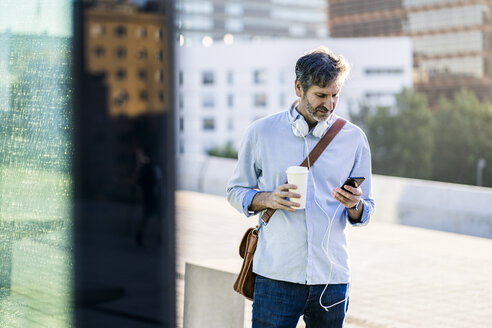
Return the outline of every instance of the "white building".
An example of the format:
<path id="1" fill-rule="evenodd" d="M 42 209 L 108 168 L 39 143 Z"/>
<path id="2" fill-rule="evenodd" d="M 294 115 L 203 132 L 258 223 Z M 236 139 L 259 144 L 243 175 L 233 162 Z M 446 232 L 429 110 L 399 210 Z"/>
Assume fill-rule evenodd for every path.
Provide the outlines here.
<path id="1" fill-rule="evenodd" d="M 229 141 L 237 149 L 243 134 L 248 125 L 257 119 L 289 108 L 296 98 L 294 90 L 295 66 L 297 59 L 304 53 L 321 45 L 327 46 L 338 54 L 343 54 L 352 65 L 352 71 L 342 90 L 337 110 L 338 114 L 348 118 L 349 110 L 357 110 L 360 102 L 364 101 L 389 106 L 394 102 L 394 94 L 399 92 L 404 87 L 412 87 L 412 51 L 411 40 L 407 38 L 360 38 L 354 39 L 296 40 L 273 40 L 266 42 L 236 43 L 230 46 L 219 44 L 209 47 L 195 46 L 178 48 L 176 54 L 178 73 L 176 78 L 177 102 L 176 116 L 177 148 L 178 153 L 202 154 L 214 146 L 224 147 Z"/>

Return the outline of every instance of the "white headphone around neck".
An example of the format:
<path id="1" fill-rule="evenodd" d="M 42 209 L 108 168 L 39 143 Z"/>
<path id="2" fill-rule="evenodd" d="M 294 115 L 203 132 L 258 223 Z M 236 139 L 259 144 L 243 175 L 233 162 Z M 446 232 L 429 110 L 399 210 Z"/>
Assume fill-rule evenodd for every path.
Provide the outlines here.
<path id="1" fill-rule="evenodd" d="M 295 136 L 303 138 L 307 136 L 309 132 L 309 128 L 307 123 L 302 116 L 301 114 L 297 119 L 291 121 L 291 124 L 292 130 Z M 323 136 L 328 126 L 327 122 L 325 121 L 319 121 L 312 131 L 313 136 L 320 138 Z"/>

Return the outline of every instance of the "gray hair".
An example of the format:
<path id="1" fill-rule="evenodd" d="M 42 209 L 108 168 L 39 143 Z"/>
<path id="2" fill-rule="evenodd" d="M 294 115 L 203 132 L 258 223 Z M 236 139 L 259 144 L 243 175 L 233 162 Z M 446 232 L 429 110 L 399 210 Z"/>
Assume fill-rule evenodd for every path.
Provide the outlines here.
<path id="1" fill-rule="evenodd" d="M 350 66 L 346 59 L 341 55 L 336 55 L 329 49 L 322 46 L 307 53 L 298 59 L 295 68 L 296 79 L 301 85 L 305 93 L 313 84 L 323 88 L 331 84 L 336 81 L 344 82 L 350 71 Z"/>

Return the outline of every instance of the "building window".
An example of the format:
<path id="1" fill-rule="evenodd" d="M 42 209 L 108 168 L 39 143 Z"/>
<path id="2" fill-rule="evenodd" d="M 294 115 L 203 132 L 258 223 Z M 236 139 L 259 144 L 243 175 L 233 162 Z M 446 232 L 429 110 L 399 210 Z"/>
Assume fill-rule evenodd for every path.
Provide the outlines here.
<path id="1" fill-rule="evenodd" d="M 229 117 L 228 120 L 228 130 L 230 131 L 234 131 L 234 122 L 233 118 Z"/>
<path id="2" fill-rule="evenodd" d="M 213 118 L 204 118 L 203 120 L 203 124 L 202 126 L 203 130 L 210 131 L 214 130 L 215 128 L 215 122 Z"/>
<path id="3" fill-rule="evenodd" d="M 127 74 L 126 70 L 121 68 L 116 71 L 116 77 L 118 80 L 122 80 L 126 78 Z"/>
<path id="4" fill-rule="evenodd" d="M 180 140 L 179 143 L 179 151 L 182 155 L 184 152 L 184 144 L 182 140 Z"/>
<path id="5" fill-rule="evenodd" d="M 162 104 L 166 103 L 165 102 L 165 95 L 164 90 L 160 90 L 159 95 L 159 99 Z"/>
<path id="6" fill-rule="evenodd" d="M 156 28 L 155 35 L 156 40 L 161 41 L 163 38 L 163 33 L 162 29 L 158 28 L 157 30 Z"/>
<path id="7" fill-rule="evenodd" d="M 257 84 L 264 84 L 267 82 L 268 76 L 267 71 L 263 69 L 259 69 L 254 71 L 254 83 Z"/>
<path id="8" fill-rule="evenodd" d="M 205 108 L 211 108 L 215 107 L 215 99 L 213 94 L 204 94 L 202 97 L 202 106 Z"/>
<path id="9" fill-rule="evenodd" d="M 230 4 L 226 4 L 224 9 L 227 16 L 242 16 L 242 15 L 244 11 L 243 4 L 239 3 L 228 3 Z"/>
<path id="10" fill-rule="evenodd" d="M 204 71 L 202 74 L 202 83 L 205 85 L 213 85 L 214 83 L 214 72 L 210 71 Z"/>
<path id="11" fill-rule="evenodd" d="M 182 110 L 184 107 L 184 98 L 182 93 L 180 93 L 178 97 L 178 105 L 180 110 Z"/>
<path id="12" fill-rule="evenodd" d="M 232 70 L 229 70 L 227 73 L 227 82 L 229 85 L 233 85 L 234 83 L 234 74 Z"/>
<path id="13" fill-rule="evenodd" d="M 105 26 L 100 24 L 94 24 L 91 28 L 91 34 L 94 36 L 99 37 L 103 35 L 104 35 L 105 31 Z"/>
<path id="14" fill-rule="evenodd" d="M 115 36 L 120 37 L 120 38 L 126 36 L 127 31 L 125 26 L 119 25 L 121 26 L 117 26 L 114 31 L 115 32 Z"/>
<path id="15" fill-rule="evenodd" d="M 142 69 L 138 70 L 138 76 L 139 80 L 143 81 L 147 80 L 147 71 L 145 69 Z"/>
<path id="16" fill-rule="evenodd" d="M 148 92 L 144 90 L 142 90 L 141 92 L 140 90 L 139 96 L 141 101 L 147 101 L 149 97 L 148 94 Z"/>
<path id="17" fill-rule="evenodd" d="M 147 31 L 145 27 L 140 26 L 138 27 L 137 27 L 136 31 L 136 35 L 139 39 L 143 39 L 146 38 L 147 34 Z"/>
<path id="18" fill-rule="evenodd" d="M 114 100 L 115 105 L 120 107 L 126 105 L 129 99 L 129 96 L 127 91 L 123 90 L 118 90 L 115 95 Z"/>
<path id="19" fill-rule="evenodd" d="M 183 76 L 183 72 L 184 71 L 180 70 L 178 76 L 178 80 L 179 86 L 183 86 L 183 81 L 184 83 Z"/>
<path id="20" fill-rule="evenodd" d="M 244 21 L 241 19 L 230 19 L 230 18 L 225 20 L 224 25 L 226 30 L 232 32 L 240 32 L 244 30 Z"/>
<path id="21" fill-rule="evenodd" d="M 127 53 L 126 48 L 122 47 L 117 47 L 115 53 L 117 58 L 121 59 L 125 58 Z"/>
<path id="22" fill-rule="evenodd" d="M 254 106 L 257 107 L 266 107 L 267 105 L 267 97 L 265 93 L 258 93 L 254 95 Z"/>
<path id="23" fill-rule="evenodd" d="M 366 68 L 364 72 L 365 72 L 366 75 L 396 75 L 403 74 L 403 69 L 401 68 Z"/>
<path id="24" fill-rule="evenodd" d="M 227 99 L 227 104 L 228 108 L 233 108 L 234 106 L 234 95 L 232 94 L 228 94 Z"/>
<path id="25" fill-rule="evenodd" d="M 142 59 L 146 59 L 147 57 L 147 50 L 144 48 L 142 48 L 137 51 L 137 59 L 142 60 Z"/>
<path id="26" fill-rule="evenodd" d="M 184 131 L 184 119 L 185 118 L 181 117 L 179 119 L 179 131 L 182 132 Z"/>
<path id="27" fill-rule="evenodd" d="M 96 46 L 93 51 L 95 56 L 98 57 L 103 57 L 105 53 L 105 49 L 104 47 L 99 45 L 100 46 Z"/>
<path id="28" fill-rule="evenodd" d="M 363 95 L 369 100 L 380 100 L 385 97 L 394 97 L 394 93 L 390 92 L 382 91 L 375 91 L 371 92 L 367 92 Z"/>
<path id="29" fill-rule="evenodd" d="M 156 71 L 155 75 L 155 79 L 157 82 L 161 82 L 161 84 L 164 80 L 164 72 L 163 70 L 160 70 Z"/>
<path id="30" fill-rule="evenodd" d="M 160 49 L 156 51 L 155 56 L 156 60 L 162 62 L 163 60 L 163 51 Z"/>
<path id="31" fill-rule="evenodd" d="M 289 26 L 289 35 L 293 37 L 302 37 L 306 35 L 307 31 L 306 27 L 303 25 L 298 24 L 294 24 Z"/>

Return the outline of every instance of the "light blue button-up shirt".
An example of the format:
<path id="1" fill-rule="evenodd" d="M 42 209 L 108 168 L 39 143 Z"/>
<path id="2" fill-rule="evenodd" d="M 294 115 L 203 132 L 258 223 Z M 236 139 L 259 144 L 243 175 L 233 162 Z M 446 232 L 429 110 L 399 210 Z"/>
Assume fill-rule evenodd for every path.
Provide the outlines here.
<path id="1" fill-rule="evenodd" d="M 277 210 L 266 225 L 262 226 L 253 263 L 253 272 L 272 279 L 305 284 L 348 283 L 350 279 L 350 272 L 346 233 L 348 219 L 347 210 L 331 196 L 331 190 L 341 186 L 348 177 L 366 177 L 361 186 L 363 206 L 362 222 L 353 225 L 363 225 L 367 224 L 374 210 L 374 202 L 371 189 L 371 162 L 370 151 L 366 136 L 361 129 L 348 121 L 312 166 L 309 172 L 306 205 L 305 209 L 292 212 Z M 307 148 L 304 139 L 294 135 L 290 123 L 300 115 L 293 107 L 290 111 L 280 112 L 254 122 L 247 130 L 240 147 L 237 165 L 229 182 L 227 190 L 227 198 L 231 205 L 247 216 L 258 214 L 260 219 L 263 212 L 251 213 L 249 207 L 257 191 L 271 191 L 287 181 L 286 169 L 290 166 L 300 165 L 320 139 L 313 136 L 311 132 L 306 136 Z M 337 117 L 329 122 L 331 126 Z"/>

